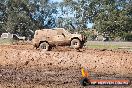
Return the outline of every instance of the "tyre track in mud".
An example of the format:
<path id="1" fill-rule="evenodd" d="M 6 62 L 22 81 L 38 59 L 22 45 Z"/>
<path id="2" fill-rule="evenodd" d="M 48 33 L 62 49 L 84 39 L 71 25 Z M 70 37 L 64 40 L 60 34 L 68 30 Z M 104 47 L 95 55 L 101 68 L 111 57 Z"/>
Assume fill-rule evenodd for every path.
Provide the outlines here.
<path id="1" fill-rule="evenodd" d="M 57 68 L 52 67 L 52 66 L 49 68 L 44 68 L 46 69 L 42 68 L 44 69 L 38 68 L 32 69 L 28 67 L 21 67 L 13 68 L 10 66 L 2 67 L 1 65 L 0 70 L 0 81 L 1 83 L 5 83 L 7 82 L 11 84 L 14 84 L 16 86 L 22 86 L 22 87 L 24 86 L 20 84 L 29 84 L 42 85 L 47 87 L 50 86 L 62 86 L 70 84 L 72 84 L 72 86 L 80 86 L 79 84 L 79 80 L 81 76 L 82 75 L 77 73 L 80 73 L 80 70 L 72 68 L 63 68 L 63 69 L 59 67 Z"/>

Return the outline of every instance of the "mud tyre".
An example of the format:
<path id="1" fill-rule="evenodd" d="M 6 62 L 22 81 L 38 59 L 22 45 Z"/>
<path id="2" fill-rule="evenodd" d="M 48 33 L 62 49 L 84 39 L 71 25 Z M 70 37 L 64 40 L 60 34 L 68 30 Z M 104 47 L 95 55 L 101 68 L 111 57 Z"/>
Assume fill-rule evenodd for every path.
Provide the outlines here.
<path id="1" fill-rule="evenodd" d="M 49 51 L 50 47 L 48 43 L 46 42 L 42 42 L 41 44 L 40 42 L 39 48 L 40 50 L 45 51 Z"/>
<path id="2" fill-rule="evenodd" d="M 79 39 L 75 39 L 71 40 L 71 47 L 75 49 L 79 49 L 81 45 L 81 43 Z"/>

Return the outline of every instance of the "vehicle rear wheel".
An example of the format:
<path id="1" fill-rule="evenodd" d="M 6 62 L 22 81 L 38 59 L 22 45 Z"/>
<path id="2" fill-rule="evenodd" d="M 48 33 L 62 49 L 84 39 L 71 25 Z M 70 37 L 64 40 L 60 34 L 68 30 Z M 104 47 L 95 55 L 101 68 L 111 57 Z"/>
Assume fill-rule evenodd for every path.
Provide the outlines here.
<path id="1" fill-rule="evenodd" d="M 44 51 L 49 51 L 49 44 L 47 42 L 43 42 L 39 45 L 39 49 L 43 50 Z"/>
<path id="2" fill-rule="evenodd" d="M 78 39 L 73 39 L 71 42 L 71 47 L 75 49 L 76 49 L 80 48 L 81 44 L 80 40 Z"/>

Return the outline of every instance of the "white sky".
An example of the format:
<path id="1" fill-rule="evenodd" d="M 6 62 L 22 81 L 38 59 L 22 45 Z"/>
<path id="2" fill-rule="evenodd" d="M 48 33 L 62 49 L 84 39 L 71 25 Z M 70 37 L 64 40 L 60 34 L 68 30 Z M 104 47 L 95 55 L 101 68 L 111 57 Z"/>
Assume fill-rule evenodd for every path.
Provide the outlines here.
<path id="1" fill-rule="evenodd" d="M 64 0 L 49 0 L 52 2 L 62 2 Z"/>

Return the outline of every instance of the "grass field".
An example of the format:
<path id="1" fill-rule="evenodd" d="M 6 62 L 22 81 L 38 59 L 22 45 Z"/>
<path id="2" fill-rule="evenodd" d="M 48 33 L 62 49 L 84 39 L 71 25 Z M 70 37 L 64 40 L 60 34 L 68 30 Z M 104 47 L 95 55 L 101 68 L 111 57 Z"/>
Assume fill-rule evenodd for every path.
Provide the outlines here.
<path id="1" fill-rule="evenodd" d="M 86 43 L 86 47 L 94 49 L 125 49 L 132 50 L 132 42 L 110 42 L 96 41 L 89 41 Z"/>
<path id="2" fill-rule="evenodd" d="M 11 39 L 4 39 L 0 38 L 0 45 L 9 45 L 13 43 L 13 40 Z"/>
<path id="3" fill-rule="evenodd" d="M 110 46 L 112 45 L 89 45 L 86 47 L 96 49 L 119 49 L 120 47 L 121 46 L 114 45 Z"/>

